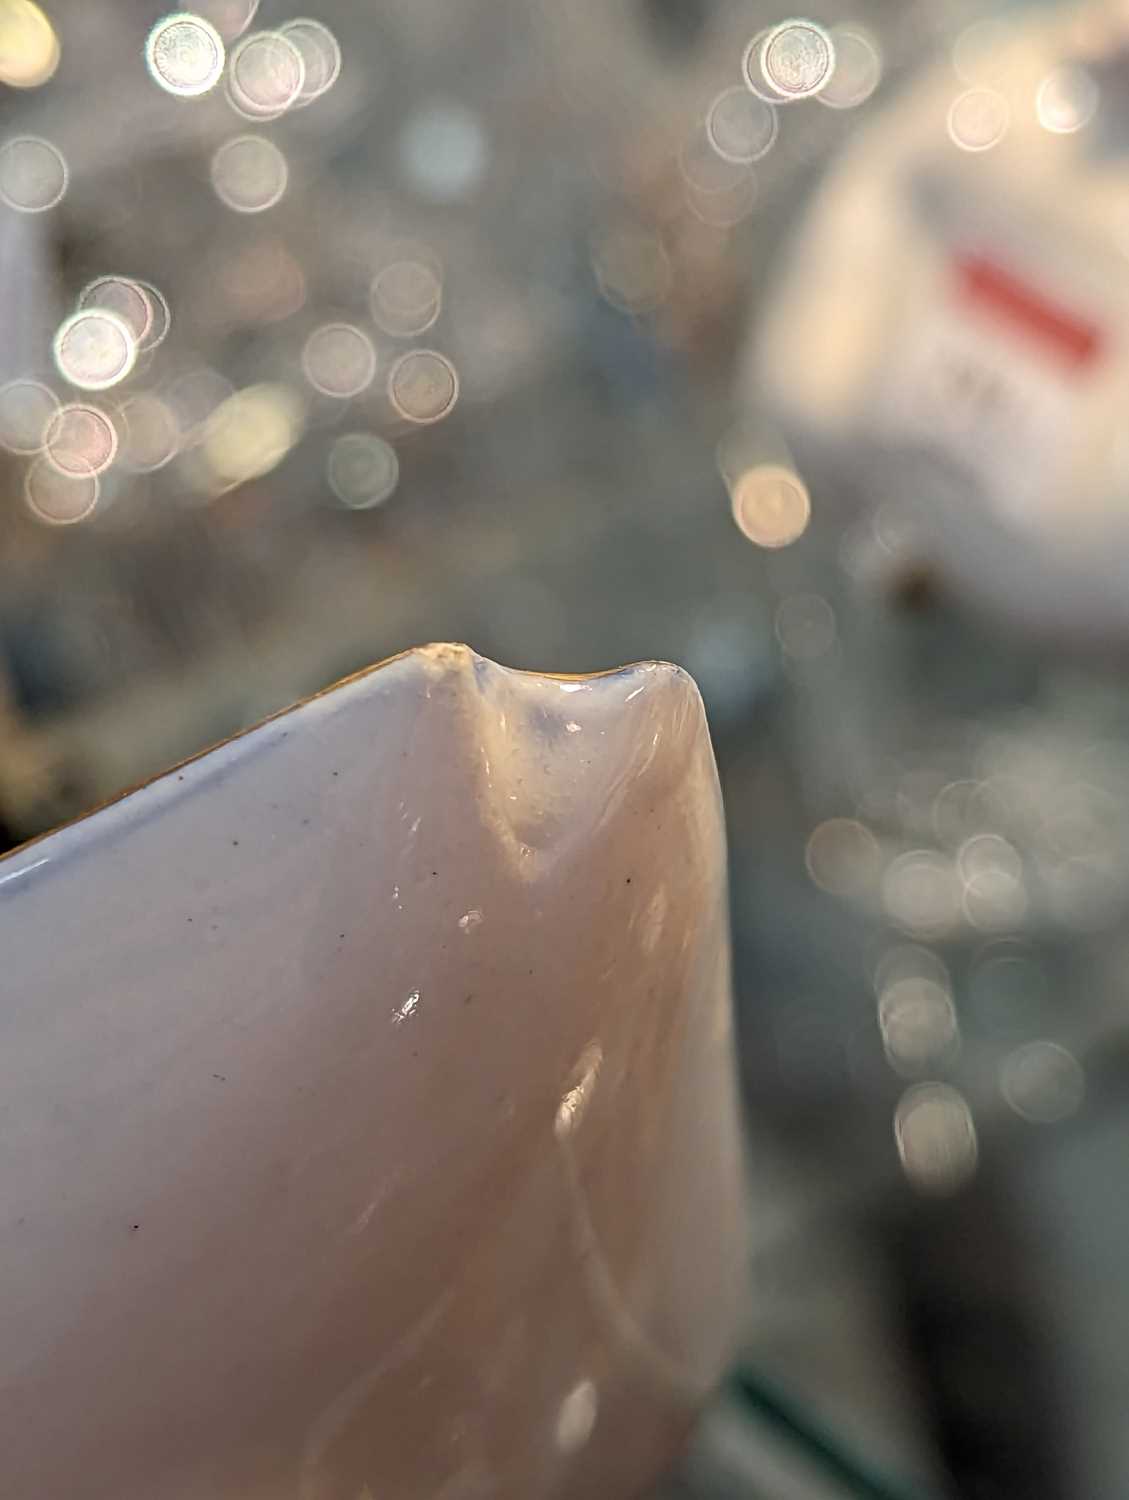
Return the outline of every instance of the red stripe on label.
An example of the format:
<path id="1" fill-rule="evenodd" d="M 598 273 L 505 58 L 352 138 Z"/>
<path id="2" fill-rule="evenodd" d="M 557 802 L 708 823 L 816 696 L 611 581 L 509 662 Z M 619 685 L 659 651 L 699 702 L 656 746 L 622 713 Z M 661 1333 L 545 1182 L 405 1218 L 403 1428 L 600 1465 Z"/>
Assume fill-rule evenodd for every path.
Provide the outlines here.
<path id="1" fill-rule="evenodd" d="M 1008 324 L 1017 332 L 1024 333 L 1075 368 L 1093 363 L 1101 353 L 1102 335 L 1098 326 L 1054 303 L 1014 275 L 984 258 L 967 257 L 958 259 L 956 267 L 962 293 L 970 302 Z"/>

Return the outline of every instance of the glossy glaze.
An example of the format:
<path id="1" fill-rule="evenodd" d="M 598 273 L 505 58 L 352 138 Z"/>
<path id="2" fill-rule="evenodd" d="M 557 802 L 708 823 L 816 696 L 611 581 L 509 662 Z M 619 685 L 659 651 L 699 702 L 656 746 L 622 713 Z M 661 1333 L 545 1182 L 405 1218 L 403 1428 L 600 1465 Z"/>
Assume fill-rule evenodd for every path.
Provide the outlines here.
<path id="1" fill-rule="evenodd" d="M 0 1490 L 12 1500 L 437 1500 L 630 1495 L 667 1461 L 725 1356 L 740 1268 L 742 1200 L 731 1069 L 723 843 L 715 770 L 699 697 L 686 675 L 660 664 L 574 681 L 510 673 L 459 647 L 435 646 L 394 658 L 1 862 L 0 1149 Z"/>

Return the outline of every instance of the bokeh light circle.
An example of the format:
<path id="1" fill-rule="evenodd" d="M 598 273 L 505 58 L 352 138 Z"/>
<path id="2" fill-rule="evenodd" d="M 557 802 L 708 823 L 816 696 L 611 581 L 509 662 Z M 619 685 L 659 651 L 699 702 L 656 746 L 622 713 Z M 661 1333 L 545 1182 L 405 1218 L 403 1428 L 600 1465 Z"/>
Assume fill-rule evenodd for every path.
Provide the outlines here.
<path id="1" fill-rule="evenodd" d="M 956 926 L 960 913 L 961 887 L 954 864 L 937 851 L 926 849 L 906 851 L 893 860 L 884 873 L 882 880 L 882 899 L 887 915 L 894 924 L 910 934 L 924 938 L 939 938 Z"/>
<path id="2" fill-rule="evenodd" d="M 686 205 L 694 216 L 711 227 L 731 227 L 749 214 L 756 200 L 757 182 L 752 166 L 729 160 L 718 153 L 705 123 L 693 131 L 680 147 L 678 158 L 679 170 L 684 182 Z"/>
<path id="3" fill-rule="evenodd" d="M 153 79 L 163 90 L 180 97 L 197 97 L 206 93 L 217 84 L 223 72 L 226 54 L 223 40 L 215 27 L 201 17 L 190 13 L 175 13 L 157 22 L 149 33 L 145 49 L 146 64 Z"/>
<path id="4" fill-rule="evenodd" d="M 951 1057 L 960 1047 L 960 1029 L 951 995 L 946 986 L 928 978 L 908 976 L 893 982 L 882 991 L 878 1000 L 878 1023 L 888 1061 L 897 1072 L 907 1074 L 925 1072 L 942 1060 Z"/>
<path id="5" fill-rule="evenodd" d="M 100 490 L 98 475 L 91 473 L 72 475 L 61 472 L 43 454 L 33 459 L 25 477 L 24 493 L 27 507 L 37 520 L 53 526 L 75 524 L 87 518 L 97 506 Z"/>
<path id="6" fill-rule="evenodd" d="M 154 473 L 170 462 L 180 449 L 180 432 L 176 414 L 168 403 L 152 393 L 142 393 L 123 403 L 118 413 L 121 426 L 120 463 L 134 473 Z"/>
<path id="7" fill-rule="evenodd" d="M 443 285 L 441 272 L 424 258 L 407 256 L 390 262 L 379 270 L 373 280 L 370 296 L 370 305 L 373 319 L 383 331 L 394 337 L 414 337 L 428 330 L 438 319 L 442 305 Z"/>
<path id="8" fill-rule="evenodd" d="M 743 535 L 758 546 L 775 549 L 790 545 L 802 536 L 810 521 L 811 505 L 807 487 L 795 472 L 781 465 L 759 465 L 740 474 L 732 486 L 731 503 L 733 518 Z"/>
<path id="9" fill-rule="evenodd" d="M 1010 69 L 1016 33 L 1016 19 L 1000 14 L 984 16 L 964 27 L 953 41 L 951 52 L 953 70 L 960 79 L 970 85 L 995 85 L 1004 81 Z"/>
<path id="10" fill-rule="evenodd" d="M 103 276 L 89 283 L 80 294 L 77 303 L 79 311 L 94 308 L 113 313 L 125 324 L 139 348 L 145 348 L 154 324 L 154 307 L 147 289 L 141 284 L 129 278 L 117 276 Z"/>
<path id="11" fill-rule="evenodd" d="M 941 1083 L 923 1083 L 910 1088 L 902 1097 L 895 1112 L 894 1129 L 898 1153 L 907 1176 L 916 1187 L 926 1192 L 941 1195 L 957 1191 L 975 1173 L 978 1157 L 977 1133 L 969 1105 L 958 1090 Z"/>
<path id="12" fill-rule="evenodd" d="M 141 352 L 147 352 L 159 346 L 165 339 L 171 326 L 172 316 L 168 302 L 163 293 L 150 282 L 133 279 L 133 285 L 140 289 L 148 299 L 150 316 L 150 324 L 147 332 L 139 347 Z"/>
<path id="13" fill-rule="evenodd" d="M 744 53 L 743 69 L 746 80 L 755 93 L 787 101 L 802 99 L 818 94 L 831 77 L 835 64 L 835 47 L 830 35 L 822 26 L 809 20 L 791 19 L 770 28 L 751 42 Z"/>
<path id="14" fill-rule="evenodd" d="M 1099 102 L 1099 88 L 1092 75 L 1082 67 L 1067 65 L 1055 69 L 1041 81 L 1036 92 L 1036 115 L 1041 126 L 1053 134 L 1072 134 L 1084 128 L 1095 116 Z"/>
<path id="15" fill-rule="evenodd" d="M 830 650 L 836 641 L 837 628 L 834 610 L 822 595 L 807 593 L 797 593 L 786 596 L 778 606 L 774 618 L 774 632 L 785 655 L 795 662 L 808 662 L 816 660 Z"/>
<path id="16" fill-rule="evenodd" d="M 338 399 L 349 399 L 360 394 L 370 386 L 376 374 L 377 358 L 371 339 L 361 329 L 347 323 L 332 323 L 314 330 L 306 341 L 302 356 L 303 370 L 311 385 L 322 394 Z"/>
<path id="17" fill-rule="evenodd" d="M 818 825 L 809 837 L 805 850 L 805 864 L 812 881 L 823 890 L 838 896 L 856 897 L 868 892 L 874 887 L 881 870 L 879 845 L 870 830 L 857 820 L 839 817 L 826 820 Z"/>
<path id="18" fill-rule="evenodd" d="M 1058 1044 L 1045 1040 L 1036 1040 L 1019 1047 L 1004 1060 L 1001 1069 L 1001 1091 L 1008 1105 L 1024 1119 L 1033 1124 L 1054 1124 L 1077 1112 L 1085 1096 L 1085 1077 L 1083 1069 L 1073 1054 Z"/>
<path id="19" fill-rule="evenodd" d="M 261 120 L 277 118 L 298 101 L 305 84 L 305 66 L 302 50 L 282 32 L 256 32 L 242 39 L 232 51 L 228 73 L 228 97 L 233 107 L 247 118 Z"/>
<path id="20" fill-rule="evenodd" d="M 210 171 L 213 187 L 220 200 L 233 211 L 246 214 L 259 213 L 274 207 L 284 195 L 288 184 L 289 170 L 285 156 L 273 142 L 261 136 L 243 135 L 221 145 L 213 154 Z"/>
<path id="21" fill-rule="evenodd" d="M 447 357 L 433 350 L 421 349 L 410 351 L 399 357 L 389 371 L 387 388 L 390 401 L 397 413 L 406 420 L 418 424 L 428 424 L 439 421 L 450 413 L 458 400 L 459 384 L 456 368 Z"/>
<path id="22" fill-rule="evenodd" d="M 714 150 L 727 161 L 739 164 L 748 164 L 763 159 L 776 141 L 779 125 L 778 116 L 774 106 L 744 87 L 737 85 L 725 90 L 717 96 L 710 107 L 706 122 L 707 135 Z"/>
<path id="23" fill-rule="evenodd" d="M 30 455 L 42 451 L 48 427 L 59 406 L 58 398 L 45 384 L 30 378 L 18 378 L 0 387 L 0 446 L 12 454 Z"/>
<path id="24" fill-rule="evenodd" d="M 114 424 L 105 412 L 90 403 L 76 402 L 61 406 L 50 420 L 45 434 L 44 456 L 58 472 L 74 478 L 105 473 L 113 463 L 118 453 L 119 437 Z"/>
<path id="25" fill-rule="evenodd" d="M 953 143 L 962 150 L 971 153 L 983 152 L 997 145 L 1007 133 L 1010 123 L 1010 110 L 1006 100 L 999 92 L 985 88 L 973 88 L 962 93 L 951 103 L 947 121 L 948 133 Z"/>
<path id="26" fill-rule="evenodd" d="M 306 106 L 327 92 L 337 80 L 342 66 L 341 48 L 335 36 L 322 22 L 308 18 L 298 18 L 280 26 L 279 33 L 297 49 L 302 58 L 304 70 L 303 83 L 294 102 L 298 106 Z"/>
<path id="27" fill-rule="evenodd" d="M 860 106 L 872 96 L 881 81 L 883 70 L 882 56 L 876 42 L 865 32 L 855 27 L 842 26 L 832 28 L 831 34 L 835 50 L 835 67 L 826 84 L 816 96 L 819 103 L 833 109 L 844 110 Z"/>
<path id="28" fill-rule="evenodd" d="M 373 508 L 385 501 L 395 491 L 399 478 L 399 462 L 395 449 L 383 438 L 369 433 L 346 433 L 336 439 L 330 453 L 327 468 L 328 483 L 339 502 L 348 509 L 360 510 Z"/>
<path id="29" fill-rule="evenodd" d="M 69 179 L 69 170 L 61 151 L 47 140 L 34 136 L 18 136 L 0 144 L 0 198 L 9 208 L 26 213 L 39 213 L 54 208 L 65 196 Z"/>
<path id="30" fill-rule="evenodd" d="M 83 390 L 105 390 L 121 382 L 132 370 L 138 354 L 137 343 L 125 322 L 115 314 L 100 308 L 88 308 L 76 312 L 64 321 L 55 335 L 53 351 L 57 369 L 69 383 Z"/>

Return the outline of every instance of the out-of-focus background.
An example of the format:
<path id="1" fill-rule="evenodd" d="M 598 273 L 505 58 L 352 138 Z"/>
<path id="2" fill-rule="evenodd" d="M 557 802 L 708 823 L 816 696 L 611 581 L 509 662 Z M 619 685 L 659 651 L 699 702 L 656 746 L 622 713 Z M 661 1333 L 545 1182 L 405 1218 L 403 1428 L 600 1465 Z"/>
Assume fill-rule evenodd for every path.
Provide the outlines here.
<path id="1" fill-rule="evenodd" d="M 511 666 L 579 673 L 657 655 L 687 666 L 708 703 L 728 809 L 741 1064 L 748 1115 L 754 1252 L 741 1366 L 662 1496 L 819 1500 L 852 1495 L 1119 1499 L 1129 1493 L 1129 1193 L 1129 946 L 1129 505 L 1129 4 L 991 5 L 970 0 L 830 0 L 806 18 L 751 0 L 318 0 L 209 0 L 174 16 L 144 0 L 0 0 L 0 815 L 4 848 L 45 830 L 372 661 L 421 641 L 456 638 Z"/>

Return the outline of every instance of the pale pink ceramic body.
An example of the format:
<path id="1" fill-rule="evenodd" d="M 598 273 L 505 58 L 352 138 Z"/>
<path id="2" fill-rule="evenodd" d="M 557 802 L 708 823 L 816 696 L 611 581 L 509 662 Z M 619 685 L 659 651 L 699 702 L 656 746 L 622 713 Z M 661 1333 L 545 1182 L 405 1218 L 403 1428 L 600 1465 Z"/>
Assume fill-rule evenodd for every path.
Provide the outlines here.
<path id="1" fill-rule="evenodd" d="M 592 679 L 558 680 L 508 672 L 452 646 L 404 655 L 182 767 L 110 807 L 0 861 L 0 1104 L 0 1491 L 11 1500 L 457 1500 L 631 1495 L 668 1461 L 726 1354 L 740 1276 L 742 1200 L 730 1050 L 723 840 L 714 764 L 697 690 L 677 669 L 651 664 Z"/>

